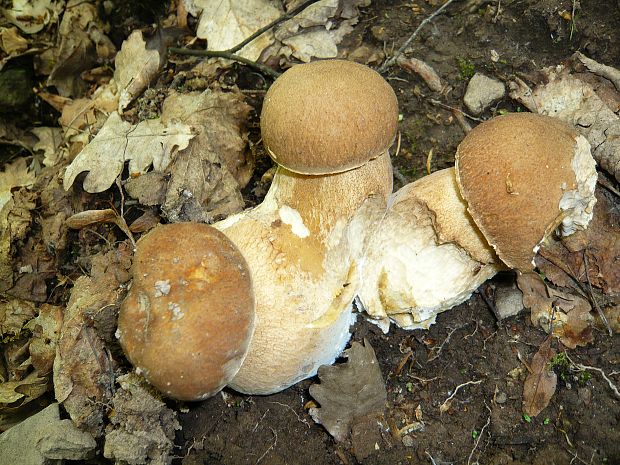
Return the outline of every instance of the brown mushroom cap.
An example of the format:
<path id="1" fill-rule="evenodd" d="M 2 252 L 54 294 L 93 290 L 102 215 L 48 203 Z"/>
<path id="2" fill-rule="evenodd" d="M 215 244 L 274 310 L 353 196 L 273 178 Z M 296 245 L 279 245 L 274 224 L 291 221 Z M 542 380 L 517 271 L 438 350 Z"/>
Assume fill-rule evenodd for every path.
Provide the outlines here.
<path id="1" fill-rule="evenodd" d="M 236 247 L 223 233 L 205 224 L 191 223 L 180 223 L 157 227 L 138 242 L 133 265 L 134 280 L 130 291 L 121 308 L 117 335 L 128 359 L 152 384 L 168 396 L 183 400 L 200 400 L 215 394 L 231 380 L 239 369 L 246 355 L 254 328 L 254 297 L 250 274 L 244 258 Z"/>
<path id="2" fill-rule="evenodd" d="M 472 130 L 459 145 L 456 155 L 457 181 L 463 197 L 468 202 L 468 211 L 488 242 L 495 248 L 499 258 L 512 268 L 522 271 L 533 269 L 532 259 L 540 242 L 557 227 L 566 213 L 561 211 L 560 202 L 566 192 L 581 189 L 574 169 L 579 135 L 574 128 L 554 118 L 528 113 L 515 113 L 494 118 L 481 124 Z M 588 164 L 588 170 L 594 170 L 594 162 Z M 590 175 L 588 185 L 593 180 Z"/>
<path id="3" fill-rule="evenodd" d="M 398 112 L 397 99 L 391 87 L 377 72 L 363 65 L 343 60 L 325 60 L 293 66 L 275 81 L 265 96 L 261 117 L 263 143 L 275 162 L 291 171 L 302 174 L 326 174 L 340 172 L 358 167 L 387 150 L 393 141 L 397 132 Z"/>

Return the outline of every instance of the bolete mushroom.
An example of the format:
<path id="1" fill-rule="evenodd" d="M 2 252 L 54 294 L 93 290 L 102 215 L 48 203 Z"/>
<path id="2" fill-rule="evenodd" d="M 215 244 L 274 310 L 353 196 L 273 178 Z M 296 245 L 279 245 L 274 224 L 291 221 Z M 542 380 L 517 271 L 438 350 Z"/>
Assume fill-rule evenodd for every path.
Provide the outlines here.
<path id="1" fill-rule="evenodd" d="M 465 301 L 478 286 L 491 277 L 502 267 L 492 248 L 488 245 L 466 210 L 466 204 L 460 195 L 457 187 L 453 167 L 433 173 L 403 187 L 393 195 L 387 212 L 367 210 L 364 220 L 368 228 L 372 228 L 368 242 L 365 261 L 365 282 L 360 291 L 359 298 L 368 315 L 386 332 L 391 319 L 404 329 L 428 328 L 435 320 L 437 314 Z"/>
<path id="2" fill-rule="evenodd" d="M 265 147 L 279 165 L 268 193 L 260 205 L 213 225 L 225 233 L 240 249 L 248 262 L 255 288 L 257 324 L 248 355 L 230 386 L 238 391 L 254 394 L 267 394 L 276 392 L 315 374 L 320 365 L 331 364 L 344 348 L 350 336 L 349 327 L 353 321 L 352 302 L 360 281 L 356 259 L 360 241 L 350 237 L 351 219 L 365 202 L 378 202 L 385 207 L 392 188 L 392 172 L 388 149 L 395 137 L 398 117 L 397 101 L 394 92 L 378 73 L 362 65 L 342 60 L 329 60 L 294 66 L 277 79 L 266 95 L 261 118 L 261 126 Z"/>
<path id="3" fill-rule="evenodd" d="M 235 245 L 221 232 L 205 224 L 193 223 L 179 223 L 156 227 L 138 241 L 132 269 L 133 277 L 132 287 L 121 307 L 118 323 L 117 337 L 128 359 L 148 381 L 168 396 L 182 400 L 201 400 L 215 394 L 234 377 L 246 355 L 254 328 L 255 317 L 253 288 L 247 263 Z"/>
<path id="4" fill-rule="evenodd" d="M 490 119 L 474 128 L 459 145 L 456 155 L 456 178 L 462 195 L 468 205 L 468 211 L 478 227 L 503 262 L 512 268 L 524 272 L 534 269 L 533 258 L 544 239 L 557 229 L 564 236 L 586 228 L 593 214 L 593 208 L 596 201 L 594 194 L 597 179 L 596 164 L 590 153 L 590 143 L 571 126 L 555 118 L 528 113 L 514 113 Z"/>

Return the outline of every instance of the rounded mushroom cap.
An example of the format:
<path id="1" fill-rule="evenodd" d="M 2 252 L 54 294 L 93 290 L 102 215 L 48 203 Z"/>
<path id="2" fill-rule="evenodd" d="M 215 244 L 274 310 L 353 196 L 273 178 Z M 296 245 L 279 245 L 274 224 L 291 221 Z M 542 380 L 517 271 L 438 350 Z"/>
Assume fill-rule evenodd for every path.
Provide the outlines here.
<path id="1" fill-rule="evenodd" d="M 366 66 L 343 60 L 324 60 L 293 66 L 275 81 L 265 96 L 261 117 L 262 136 L 265 147 L 275 162 L 291 171 L 302 174 L 326 174 L 340 172 L 358 167 L 387 150 L 395 138 L 398 120 L 398 104 L 393 89 L 377 72 Z"/>
<path id="2" fill-rule="evenodd" d="M 133 285 L 120 310 L 117 335 L 128 359 L 148 381 L 168 396 L 183 400 L 200 400 L 215 394 L 231 380 L 239 369 L 246 355 L 254 328 L 254 297 L 250 273 L 244 258 L 236 247 L 223 233 L 205 224 L 191 223 L 179 223 L 157 227 L 138 242 L 133 265 Z"/>
<path id="3" fill-rule="evenodd" d="M 457 182 L 473 219 L 487 240 L 495 249 L 500 259 L 510 267 L 523 272 L 534 268 L 532 260 L 540 243 L 561 224 L 565 234 L 586 227 L 592 215 L 596 177 L 595 163 L 591 156 L 588 143 L 574 128 L 554 118 L 528 113 L 515 113 L 491 119 L 474 128 L 459 145 L 456 155 Z"/>

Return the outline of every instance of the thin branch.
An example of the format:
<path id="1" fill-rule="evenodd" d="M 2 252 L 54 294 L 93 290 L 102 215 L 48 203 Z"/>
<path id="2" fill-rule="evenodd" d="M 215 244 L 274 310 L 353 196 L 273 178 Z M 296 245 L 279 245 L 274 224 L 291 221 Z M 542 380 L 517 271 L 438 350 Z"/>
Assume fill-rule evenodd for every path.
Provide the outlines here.
<path id="1" fill-rule="evenodd" d="M 467 461 L 467 465 L 470 465 L 473 455 L 477 448 L 486 428 L 490 425 L 491 419 L 491 414 L 492 414 L 491 410 L 485 402 L 485 406 L 489 412 L 489 416 L 487 418 L 486 422 L 482 428 L 480 432 L 480 433 L 476 439 L 474 446 L 470 453 Z"/>
<path id="2" fill-rule="evenodd" d="M 613 331 L 603 311 L 599 305 L 594 295 L 594 294 L 589 274 L 589 261 L 587 257 L 587 246 L 582 252 L 582 258 L 584 265 L 586 279 L 589 293 L 590 299 L 597 313 L 603 322 L 605 327 L 608 331 L 609 336 L 613 336 Z"/>
<path id="3" fill-rule="evenodd" d="M 169 53 L 182 55 L 204 57 L 218 57 L 233 60 L 244 64 L 264 74 L 274 78 L 280 77 L 280 73 L 267 66 L 257 62 L 226 51 L 193 50 L 193 49 L 171 47 L 168 49 Z"/>
<path id="4" fill-rule="evenodd" d="M 208 57 L 218 57 L 233 60 L 239 62 L 275 79 L 280 76 L 280 73 L 265 65 L 258 62 L 240 56 L 235 53 L 240 50 L 258 37 L 271 29 L 278 24 L 293 17 L 318 0 L 307 0 L 297 7 L 281 16 L 267 25 L 261 28 L 236 45 L 226 50 L 217 51 L 207 50 L 196 50 L 184 48 L 178 48 L 172 47 L 168 49 L 169 53 L 189 56 Z"/>
<path id="5" fill-rule="evenodd" d="M 290 19 L 302 11 L 307 7 L 312 4 L 318 0 L 307 0 L 292 10 L 286 13 L 262 28 L 258 30 L 240 43 L 229 49 L 225 52 L 234 53 L 240 50 L 246 45 L 264 33 L 268 31 L 274 27 L 278 24 L 289 19 Z"/>
<path id="6" fill-rule="evenodd" d="M 385 61 L 382 65 L 378 70 L 379 73 L 384 73 L 387 69 L 395 64 L 400 55 L 408 48 L 411 43 L 417 36 L 424 26 L 431 21 L 437 16 L 455 0 L 449 0 L 436 10 L 429 16 L 425 19 L 419 25 L 407 40 L 396 52 L 392 57 Z"/>

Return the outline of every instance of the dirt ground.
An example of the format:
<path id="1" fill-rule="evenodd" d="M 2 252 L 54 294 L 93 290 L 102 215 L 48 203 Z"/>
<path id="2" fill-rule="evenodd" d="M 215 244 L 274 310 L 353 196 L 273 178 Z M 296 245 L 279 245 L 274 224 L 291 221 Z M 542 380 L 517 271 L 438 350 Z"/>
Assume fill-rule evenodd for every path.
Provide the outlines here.
<path id="1" fill-rule="evenodd" d="M 528 371 L 526 365 L 548 335 L 531 324 L 528 311 L 499 322 L 490 306 L 496 286 L 515 282 L 515 276 L 505 271 L 486 284 L 465 303 L 440 315 L 429 330 L 404 331 L 393 325 L 387 335 L 359 314 L 351 341 L 367 341 L 374 347 L 388 393 L 383 432 L 373 440 L 375 450 L 362 462 L 369 465 L 406 464 L 479 464 L 492 465 L 527 464 L 620 464 L 620 405 L 609 384 L 596 370 L 579 371 L 558 363 L 558 386 L 549 406 L 534 419 L 523 415 L 523 384 Z M 463 96 L 470 76 L 479 71 L 505 82 L 516 77 L 533 79 L 542 67 L 560 64 L 578 50 L 601 63 L 620 67 L 620 0 L 457 0 L 424 28 L 406 53 L 431 65 L 451 90 L 443 93 L 432 92 L 421 78 L 394 66 L 383 75 L 397 92 L 401 114 L 399 151 L 393 159 L 396 189 L 425 175 L 429 161 L 432 172 L 453 165 L 456 147 L 466 134 L 452 109 L 463 108 Z M 246 396 L 227 389 L 210 399 L 197 403 L 167 403 L 179 413 L 180 430 L 176 433 L 173 465 L 303 465 L 359 463 L 351 442 L 337 443 L 322 426 L 315 423 L 309 414 L 309 385 L 318 381 L 315 377 L 271 396 Z M 347 40 L 352 44 L 367 44 L 391 54 L 442 2 L 438 0 L 373 0 Z M 567 352 L 573 362 L 602 370 L 620 385 L 620 336 L 596 329 L 593 343 Z M 255 73 L 242 70 L 238 74 L 230 73 L 230 84 L 241 88 L 252 107 L 249 140 L 256 144 L 260 141 L 258 122 L 266 81 Z M 260 179 L 272 164 L 257 144 L 255 176 L 243 192 L 246 208 L 257 204 L 269 187 Z M 507 111 L 521 111 L 519 104 L 506 97 L 477 118 L 467 120 L 473 126 L 482 120 Z M 118 17 L 123 26 L 114 28 L 109 36 L 117 43 L 134 27 L 144 26 L 144 20 Z M 162 101 L 155 88 L 150 94 L 155 106 Z M 80 266 L 79 257 L 67 267 L 74 271 Z M 98 457 L 87 463 L 113 463 Z M 142 98 L 137 105 L 149 106 L 148 98 Z M 117 345 L 113 357 L 123 358 Z M 558 352 L 566 350 L 557 342 L 553 343 Z M 55 112 L 41 118 L 57 119 Z"/>
<path id="2" fill-rule="evenodd" d="M 522 388 L 527 371 L 521 360 L 530 360 L 547 335 L 532 326 L 527 313 L 500 323 L 477 292 L 469 301 L 441 315 L 429 331 L 402 331 L 393 326 L 387 335 L 360 316 L 353 332 L 353 341 L 367 339 L 375 349 L 388 389 L 387 421 L 401 429 L 416 421 L 416 409 L 422 413 L 419 429 L 399 437 L 385 433 L 375 445 L 376 452 L 363 461 L 367 464 L 540 464 L 620 464 L 620 407 L 606 382 L 595 373 L 591 377 L 573 373 L 560 374 L 561 381 L 550 406 L 529 422 L 522 415 Z M 604 64 L 620 65 L 620 3 L 582 0 L 572 21 L 563 18 L 560 13 L 572 11 L 574 2 L 550 0 L 492 1 L 480 0 L 456 3 L 422 31 L 410 54 L 430 64 L 453 89 L 441 102 L 460 108 L 467 81 L 475 69 L 500 79 L 529 75 L 544 66 L 559 64 L 578 49 Z M 179 418 L 184 429 L 177 434 L 178 458 L 175 463 L 186 465 L 237 464 L 289 465 L 357 463 L 349 444 L 337 444 L 325 430 L 313 422 L 304 406 L 310 400 L 308 388 L 316 379 L 310 379 L 271 397 L 245 396 L 229 391 L 192 407 Z M 432 171 L 454 165 L 453 153 L 465 134 L 448 109 L 430 103 L 435 97 L 419 78 L 393 67 L 386 77 L 397 93 L 402 114 L 400 152 L 394 159 L 396 188 L 425 174 L 428 151 L 433 150 Z M 366 10 L 355 32 L 362 41 L 390 50 L 398 46 L 433 9 L 427 2 L 376 1 Z M 592 345 L 569 352 L 572 360 L 616 373 L 620 365 L 620 340 L 598 331 Z M 506 97 L 482 116 L 517 110 L 517 105 Z M 458 385 L 473 382 L 459 390 L 449 410 L 441 414 L 439 408 Z M 399 374 L 395 374 L 409 350 L 412 354 Z M 491 282 L 515 280 L 509 273 Z M 490 60 L 491 49 L 500 54 L 497 63 Z"/>

